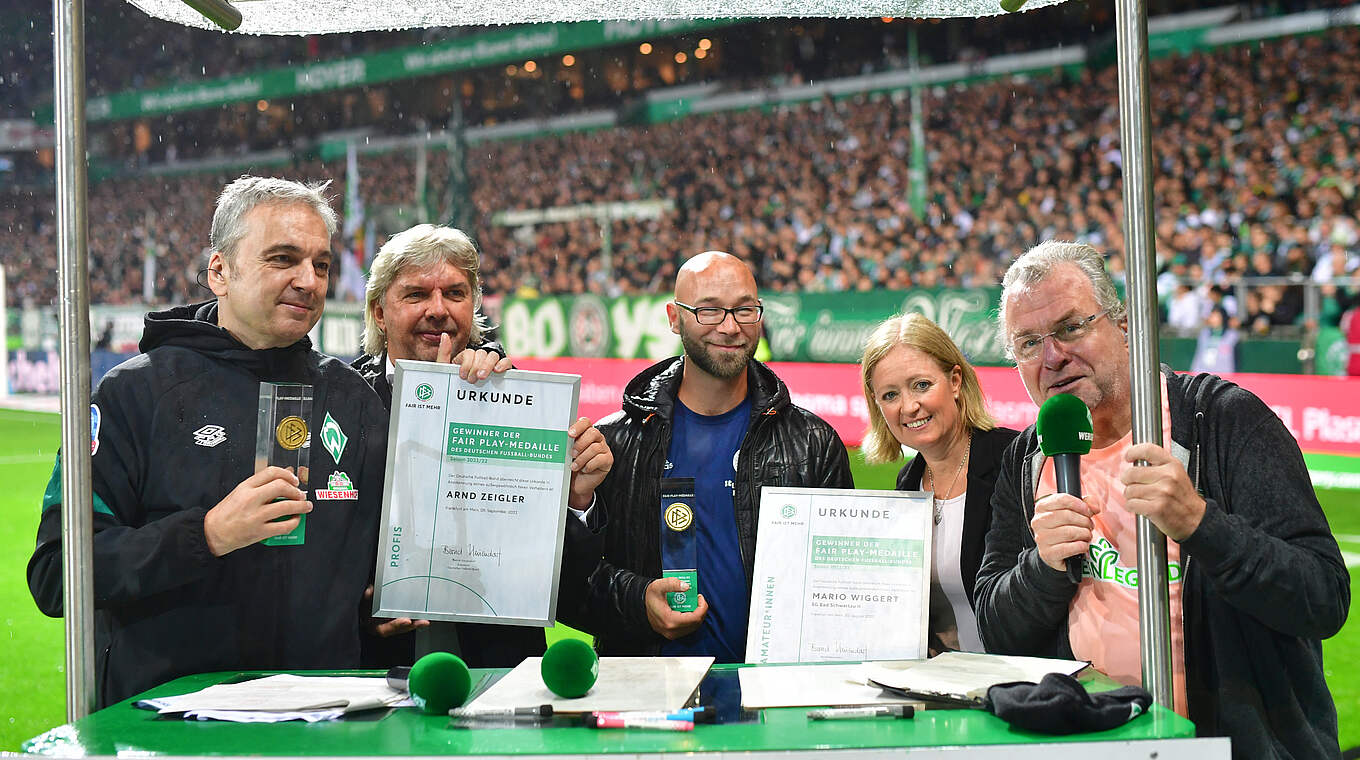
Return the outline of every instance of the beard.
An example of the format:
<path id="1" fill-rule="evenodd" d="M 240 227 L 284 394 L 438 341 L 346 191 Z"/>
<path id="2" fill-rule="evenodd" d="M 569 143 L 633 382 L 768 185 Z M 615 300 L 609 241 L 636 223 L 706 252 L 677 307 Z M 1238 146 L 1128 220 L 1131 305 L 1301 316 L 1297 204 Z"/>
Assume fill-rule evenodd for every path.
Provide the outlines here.
<path id="1" fill-rule="evenodd" d="M 745 372 L 749 362 L 754 355 L 757 345 L 757 341 L 751 341 L 744 352 L 736 353 L 724 353 L 720 355 L 712 352 L 700 341 L 686 331 L 681 330 L 681 337 L 686 356 L 701 370 L 715 378 L 730 380 Z"/>

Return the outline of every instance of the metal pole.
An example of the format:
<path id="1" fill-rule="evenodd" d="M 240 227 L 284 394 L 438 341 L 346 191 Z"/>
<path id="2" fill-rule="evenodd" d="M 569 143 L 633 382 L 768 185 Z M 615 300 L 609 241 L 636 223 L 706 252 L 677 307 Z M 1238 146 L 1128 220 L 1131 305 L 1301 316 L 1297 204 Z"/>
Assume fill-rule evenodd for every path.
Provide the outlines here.
<path id="1" fill-rule="evenodd" d="M 467 146 L 465 118 L 462 105 L 461 89 L 455 88 L 450 107 L 450 115 L 446 132 L 449 138 L 447 156 L 449 175 L 450 208 L 447 223 L 472 235 L 473 225 L 475 220 L 466 163 Z"/>
<path id="2" fill-rule="evenodd" d="M 924 224 L 926 211 L 927 167 L 924 131 L 924 113 L 920 79 L 919 50 L 916 24 L 912 23 L 909 29 L 909 65 L 912 72 L 912 84 L 910 88 L 911 126 L 912 151 L 909 172 L 909 203 L 917 217 L 917 224 Z"/>
<path id="3" fill-rule="evenodd" d="M 54 0 L 54 47 L 55 87 L 57 252 L 59 265 L 63 560 L 67 721 L 76 721 L 94 710 L 96 703 L 94 648 L 92 529 L 89 287 L 87 257 L 87 174 L 85 116 L 84 0 Z"/>
<path id="4" fill-rule="evenodd" d="M 1304 331 L 1301 337 L 1298 355 L 1301 365 L 1301 371 L 1305 374 L 1312 374 L 1316 373 L 1318 340 L 1320 329 L 1320 285 L 1306 280 L 1302 286 L 1304 297 Z"/>
<path id="5" fill-rule="evenodd" d="M 1154 232 L 1152 204 L 1152 158 L 1150 142 L 1150 113 L 1147 100 L 1149 73 L 1146 5 L 1144 0 L 1116 0 L 1116 18 L 1123 174 L 1125 250 L 1129 274 L 1128 286 L 1133 430 L 1133 443 L 1162 443 Z M 1137 518 L 1140 625 L 1143 685 L 1161 705 L 1173 708 L 1166 538 L 1146 517 Z"/>
<path id="6" fill-rule="evenodd" d="M 8 372 L 8 339 L 7 335 L 8 321 L 8 312 L 6 308 L 7 293 L 6 289 L 5 270 L 3 264 L 0 264 L 0 399 L 8 396 L 9 389 Z"/>
<path id="7" fill-rule="evenodd" d="M 612 214 L 605 212 L 596 217 L 597 224 L 599 225 L 601 237 L 601 265 L 606 282 L 613 282 L 612 251 L 612 232 L 613 218 Z"/>

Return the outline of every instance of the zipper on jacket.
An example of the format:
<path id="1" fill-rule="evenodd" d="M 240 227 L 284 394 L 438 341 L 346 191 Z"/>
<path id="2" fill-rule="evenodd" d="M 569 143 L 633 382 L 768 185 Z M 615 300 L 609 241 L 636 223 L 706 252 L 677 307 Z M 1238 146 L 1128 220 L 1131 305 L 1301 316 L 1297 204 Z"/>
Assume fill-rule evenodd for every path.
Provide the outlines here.
<path id="1" fill-rule="evenodd" d="M 1204 422 L 1204 412 L 1196 410 L 1194 417 L 1194 424 L 1192 428 L 1192 442 L 1191 449 L 1194 459 L 1194 470 L 1192 474 L 1192 482 L 1198 494 L 1203 496 L 1204 490 L 1201 482 L 1202 470 L 1202 453 L 1201 449 L 1202 443 L 1201 429 Z"/>
<path id="2" fill-rule="evenodd" d="M 747 442 L 751 441 L 765 417 L 770 414 L 770 409 L 765 412 L 753 415 L 747 430 L 737 451 L 737 464 L 739 469 L 734 470 L 734 476 L 739 483 L 744 480 L 743 487 L 747 502 L 751 507 L 750 519 L 755 523 L 753 527 L 758 537 L 758 505 L 754 472 L 749 456 L 741 455 L 747 448 Z M 735 524 L 739 508 L 738 495 L 734 490 L 733 498 L 734 524 L 738 531 L 738 541 L 739 555 L 744 571 L 747 575 L 748 597 L 753 578 L 746 568 L 753 565 L 753 560 L 748 564 L 747 551 L 740 533 L 740 526 Z M 746 472 L 746 478 L 742 478 L 742 471 Z"/>

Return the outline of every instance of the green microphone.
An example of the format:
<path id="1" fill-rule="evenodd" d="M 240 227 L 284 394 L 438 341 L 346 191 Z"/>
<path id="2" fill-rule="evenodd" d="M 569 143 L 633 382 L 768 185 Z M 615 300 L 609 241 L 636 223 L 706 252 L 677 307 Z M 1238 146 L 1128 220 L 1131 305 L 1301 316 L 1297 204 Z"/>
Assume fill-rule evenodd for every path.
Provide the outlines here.
<path id="1" fill-rule="evenodd" d="M 592 646 L 582 639 L 567 638 L 558 641 L 547 649 L 541 661 L 541 676 L 548 689 L 562 698 L 576 698 L 586 695 L 598 677 L 599 667 L 598 657 Z"/>
<path id="2" fill-rule="evenodd" d="M 1036 422 L 1036 431 L 1040 448 L 1044 455 L 1053 459 L 1057 491 L 1081 498 L 1080 471 L 1080 457 L 1090 452 L 1093 441 L 1093 423 L 1090 411 L 1082 400 L 1072 394 L 1058 394 L 1049 398 L 1040 408 Z M 1078 555 L 1066 559 L 1068 577 L 1074 583 L 1079 583 L 1083 574 L 1083 557 Z"/>
<path id="3" fill-rule="evenodd" d="M 1000 0 L 1000 7 L 1005 11 L 1009 13 L 1013 13 L 1019 10 L 1028 0 Z"/>
<path id="4" fill-rule="evenodd" d="M 427 715 L 447 714 L 451 708 L 462 706 L 467 699 L 471 690 L 471 677 L 468 668 L 462 659 L 448 652 L 433 652 L 422 657 L 411 667 L 408 679 L 409 690 L 413 700 Z"/>

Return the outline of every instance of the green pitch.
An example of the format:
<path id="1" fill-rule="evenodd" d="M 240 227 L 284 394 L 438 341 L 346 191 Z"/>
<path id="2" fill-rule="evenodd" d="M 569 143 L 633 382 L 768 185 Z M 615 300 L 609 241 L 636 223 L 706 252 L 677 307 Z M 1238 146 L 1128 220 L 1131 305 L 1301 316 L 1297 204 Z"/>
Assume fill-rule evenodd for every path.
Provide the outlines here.
<path id="1" fill-rule="evenodd" d="M 0 539 L 0 610 L 4 611 L 4 629 L 0 633 L 0 694 L 10 695 L 0 707 L 0 751 L 18 751 L 21 742 L 65 721 L 62 621 L 46 618 L 37 611 L 26 588 L 25 567 L 33 548 L 41 494 L 49 478 L 60 435 L 57 415 L 0 410 L 0 514 L 13 528 Z M 1337 636 L 1324 643 L 1326 674 L 1339 712 L 1341 747 L 1360 746 L 1360 623 L 1350 622 Z M 1360 583 L 1360 491 L 1321 490 L 1317 493 L 1352 569 L 1352 587 Z M 857 450 L 853 450 L 852 463 L 856 485 L 863 488 L 893 488 L 898 465 L 866 466 Z M 561 625 L 549 631 L 549 641 L 564 635 L 582 635 Z"/>
<path id="2" fill-rule="evenodd" d="M 60 437 L 58 415 L 0 410 L 0 517 L 13 527 L 0 533 L 0 608 L 3 612 L 4 629 L 0 631 L 0 691 L 8 696 L 0 707 L 0 751 L 17 751 L 21 742 L 65 721 L 63 634 L 62 620 L 45 617 L 37 609 L 27 589 L 26 564 L 33 551 L 41 496 L 51 473 Z"/>

